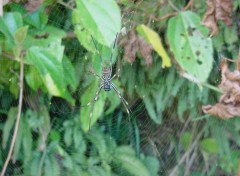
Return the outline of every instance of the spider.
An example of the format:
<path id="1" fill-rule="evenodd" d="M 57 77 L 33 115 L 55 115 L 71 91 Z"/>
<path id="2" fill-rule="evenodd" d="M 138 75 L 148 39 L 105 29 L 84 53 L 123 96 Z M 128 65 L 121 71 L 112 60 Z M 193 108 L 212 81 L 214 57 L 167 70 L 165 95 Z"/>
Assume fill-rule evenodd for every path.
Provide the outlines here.
<path id="1" fill-rule="evenodd" d="M 114 41 L 114 45 L 113 45 L 111 54 L 110 59 L 110 65 L 102 68 L 101 72 L 102 74 L 102 76 L 96 74 L 95 72 L 91 71 L 90 72 L 95 76 L 101 79 L 101 82 L 99 86 L 93 101 L 90 102 L 86 105 L 89 106 L 93 102 L 90 113 L 89 131 L 91 127 L 92 114 L 94 109 L 95 102 L 97 101 L 97 100 L 100 93 L 102 89 L 105 91 L 109 91 L 112 89 L 115 91 L 125 108 L 129 116 L 131 111 L 128 103 L 123 97 L 118 89 L 112 81 L 116 76 L 118 74 L 119 76 L 120 69 L 118 69 L 118 73 L 112 76 L 112 61 L 113 53 L 115 48 L 116 42 L 118 35 L 118 33 L 117 33 Z M 92 36 L 91 36 L 93 43 L 98 55 L 99 55 L 100 61 L 102 64 L 102 57 Z"/>

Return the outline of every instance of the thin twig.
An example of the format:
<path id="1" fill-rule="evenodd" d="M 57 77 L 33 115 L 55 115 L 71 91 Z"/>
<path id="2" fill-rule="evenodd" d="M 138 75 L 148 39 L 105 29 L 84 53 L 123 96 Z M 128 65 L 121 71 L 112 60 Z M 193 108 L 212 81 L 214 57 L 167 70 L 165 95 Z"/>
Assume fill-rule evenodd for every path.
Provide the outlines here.
<path id="1" fill-rule="evenodd" d="M 186 10 L 192 6 L 194 0 L 190 0 L 186 6 L 185 5 L 184 10 Z"/>
<path id="2" fill-rule="evenodd" d="M 76 34 L 73 32 L 69 32 L 66 34 L 67 35 L 62 38 L 64 39 L 72 39 L 76 38 Z"/>
<path id="3" fill-rule="evenodd" d="M 191 157 L 189 160 L 189 161 L 186 165 L 184 176 L 188 176 L 190 172 L 191 167 L 194 162 L 197 155 L 197 148 L 195 148 Z"/>
<path id="4" fill-rule="evenodd" d="M 171 12 L 159 18 L 156 18 L 153 20 L 160 21 L 164 20 L 173 16 L 176 16 L 179 12 L 179 10 L 178 10 L 174 12 Z M 185 11 L 191 7 L 193 3 L 194 0 L 190 0 L 188 3 L 183 9 Z"/>
<path id="5" fill-rule="evenodd" d="M 198 142 L 202 136 L 204 131 L 204 128 L 202 128 L 202 129 L 199 133 L 197 137 L 195 139 L 191 146 L 189 148 L 184 154 L 181 158 L 178 163 L 173 169 L 171 173 L 170 172 L 169 176 L 175 176 L 179 166 L 180 165 L 187 159 L 198 143 Z"/>
<path id="6" fill-rule="evenodd" d="M 16 139 L 19 125 L 21 114 L 22 108 L 23 92 L 23 83 L 24 69 L 24 65 L 23 56 L 21 56 L 20 65 L 20 71 L 19 88 L 19 99 L 18 112 L 16 121 L 14 131 L 13 137 L 11 143 L 11 144 L 7 158 L 4 164 L 4 166 L 1 172 L 1 176 L 4 176 L 5 172 L 13 152 L 14 146 Z"/>
<path id="7" fill-rule="evenodd" d="M 181 11 L 170 1 L 172 0 L 168 0 L 169 5 L 176 11 L 179 12 Z"/>
<path id="8" fill-rule="evenodd" d="M 2 56 L 3 56 L 9 59 L 14 60 L 15 60 L 15 57 L 14 56 L 4 52 L 2 52 Z"/>
<path id="9" fill-rule="evenodd" d="M 70 3 L 66 3 L 62 1 L 58 1 L 58 3 L 66 7 L 67 8 L 71 9 L 69 10 L 73 10 L 75 9 L 68 4 Z"/>

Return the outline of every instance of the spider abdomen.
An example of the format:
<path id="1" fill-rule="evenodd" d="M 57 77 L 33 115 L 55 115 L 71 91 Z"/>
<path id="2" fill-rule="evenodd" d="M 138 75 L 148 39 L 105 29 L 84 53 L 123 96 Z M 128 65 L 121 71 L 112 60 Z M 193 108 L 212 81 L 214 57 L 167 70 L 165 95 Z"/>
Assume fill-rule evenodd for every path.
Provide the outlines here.
<path id="1" fill-rule="evenodd" d="M 106 91 L 110 91 L 111 89 L 110 82 L 105 82 L 104 85 L 104 90 Z"/>

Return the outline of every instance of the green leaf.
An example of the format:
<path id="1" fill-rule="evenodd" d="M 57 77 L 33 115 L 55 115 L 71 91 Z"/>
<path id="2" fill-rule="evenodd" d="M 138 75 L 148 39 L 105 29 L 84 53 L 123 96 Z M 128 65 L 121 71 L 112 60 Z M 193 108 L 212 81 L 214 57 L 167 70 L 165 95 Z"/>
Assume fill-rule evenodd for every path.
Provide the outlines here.
<path id="1" fill-rule="evenodd" d="M 217 154 L 218 152 L 218 147 L 216 139 L 212 138 L 205 138 L 207 139 L 203 139 L 200 143 L 201 148 L 205 151 L 211 154 Z"/>
<path id="2" fill-rule="evenodd" d="M 4 13 L 4 16 L 2 17 L 0 17 L 0 32 L 2 32 L 6 38 L 6 48 L 7 50 L 11 49 L 14 45 L 14 36 L 18 28 L 22 27 L 23 25 L 22 17 L 20 13 L 16 12 L 12 12 L 14 13 Z"/>
<path id="3" fill-rule="evenodd" d="M 181 137 L 180 139 L 180 143 L 182 144 L 185 151 L 186 151 L 191 143 L 192 138 L 192 134 L 188 132 L 184 132 Z"/>
<path id="4" fill-rule="evenodd" d="M 171 67 L 171 61 L 167 53 L 162 44 L 161 39 L 160 39 L 158 34 L 154 31 L 143 24 L 139 25 L 138 25 L 136 29 L 141 36 L 150 44 L 159 55 L 160 56 L 161 56 L 163 61 L 162 64 L 162 68 L 167 67 Z"/>
<path id="5" fill-rule="evenodd" d="M 14 36 L 14 38 L 15 42 L 18 46 L 22 44 L 26 37 L 28 30 L 28 26 L 23 26 L 25 27 L 22 27 L 16 30 L 16 32 Z"/>
<path id="6" fill-rule="evenodd" d="M 161 123 L 161 117 L 157 115 L 156 111 L 155 110 L 155 106 L 153 102 L 155 100 L 151 99 L 150 95 L 146 95 L 148 96 L 145 96 L 143 100 L 149 115 L 150 115 L 150 117 L 154 122 L 158 124 Z"/>
<path id="7" fill-rule="evenodd" d="M 104 136 L 103 134 L 97 131 L 95 131 L 91 130 L 90 133 L 89 132 L 87 138 L 93 143 L 94 147 L 96 147 L 99 154 L 102 159 L 104 159 L 104 158 L 109 151 L 107 149 L 106 140 L 105 142 Z"/>
<path id="8" fill-rule="evenodd" d="M 26 48 L 31 48 L 33 45 L 34 43 L 34 46 L 45 47 L 47 48 L 50 43 L 59 41 L 60 40 L 64 37 L 66 36 L 66 32 L 58 28 L 51 26 L 47 25 L 49 26 L 44 27 L 46 28 L 36 30 L 29 32 L 29 33 L 26 38 L 23 44 L 23 47 Z"/>
<path id="9" fill-rule="evenodd" d="M 73 91 L 75 91 L 78 85 L 78 83 L 76 77 L 75 70 L 73 66 L 68 57 L 64 55 L 63 58 L 62 62 L 64 73 L 64 79 L 67 84 L 71 86 L 69 87 L 71 87 Z"/>
<path id="10" fill-rule="evenodd" d="M 213 53 L 212 42 L 210 38 L 206 38 L 207 32 L 208 32 L 207 28 L 201 25 L 200 17 L 197 15 L 189 11 L 179 13 L 176 17 L 171 18 L 168 24 L 167 32 L 167 36 L 171 49 L 173 52 L 177 61 L 183 70 L 187 71 L 190 75 L 194 77 L 201 83 L 206 81 L 209 75 L 212 68 L 213 60 Z"/>
<path id="11" fill-rule="evenodd" d="M 71 104 L 75 104 L 74 100 L 69 93 L 67 89 L 67 85 L 65 81 L 64 80 L 62 62 L 61 64 L 62 60 L 64 49 L 63 45 L 62 47 L 60 41 L 56 42 L 54 42 L 50 43 L 48 48 L 38 47 L 33 47 L 28 50 L 26 60 L 32 64 L 36 69 L 39 73 L 41 78 L 42 78 L 44 84 L 50 94 L 54 96 L 58 96 L 64 98 L 70 102 Z"/>
<path id="12" fill-rule="evenodd" d="M 32 152 L 29 151 L 32 151 L 32 142 L 33 144 L 32 132 L 29 124 L 27 120 L 28 120 L 25 114 L 24 119 L 21 120 L 24 122 L 23 137 L 22 143 L 23 147 L 24 155 L 24 165 L 28 165 L 30 161 L 32 156 Z"/>
<path id="13" fill-rule="evenodd" d="M 6 146 L 6 145 L 11 135 L 10 136 L 11 128 L 12 130 L 16 117 L 17 119 L 18 108 L 11 108 L 8 113 L 8 117 L 6 122 L 5 123 L 3 131 L 3 136 L 2 145 L 5 150 Z"/>
<path id="14" fill-rule="evenodd" d="M 96 50 L 92 41 L 90 32 L 81 25 L 81 21 L 79 19 L 80 13 L 76 8 L 74 11 L 73 9 L 72 19 L 72 23 L 75 25 L 74 30 L 75 33 L 82 46 L 86 48 L 87 50 L 92 52 L 96 52 Z"/>
<path id="15" fill-rule="evenodd" d="M 34 66 L 30 66 L 28 71 L 25 75 L 25 79 L 28 85 L 35 91 L 37 91 L 39 87 L 40 88 L 42 86 L 43 82 L 37 70 Z"/>
<path id="16" fill-rule="evenodd" d="M 143 162 L 148 169 L 149 172 L 151 176 L 157 176 L 160 168 L 160 164 L 157 158 L 150 156 L 146 156 L 148 157 L 144 157 L 143 160 L 142 158 Z"/>
<path id="17" fill-rule="evenodd" d="M 50 135 L 50 139 L 53 141 L 59 141 L 61 138 L 60 132 L 59 132 L 55 130 L 51 130 Z"/>
<path id="18" fill-rule="evenodd" d="M 13 152 L 12 156 L 12 160 L 15 161 L 17 160 L 17 157 L 20 151 L 21 146 L 24 135 L 23 137 L 23 129 L 25 128 L 24 124 L 25 125 L 21 119 L 19 125 L 19 126 L 16 139 Z"/>
<path id="19" fill-rule="evenodd" d="M 66 146 L 70 146 L 72 143 L 72 128 L 70 127 L 71 128 L 67 128 L 64 133 L 64 141 L 66 145 Z"/>
<path id="20" fill-rule="evenodd" d="M 45 27 L 47 24 L 48 20 L 48 16 L 45 11 L 46 9 L 42 6 L 36 10 L 25 17 L 24 16 L 24 21 L 30 25 L 40 29 Z"/>
<path id="21" fill-rule="evenodd" d="M 138 175 L 145 176 L 150 176 L 150 174 L 147 169 L 146 167 L 136 156 L 132 155 L 134 152 L 132 148 L 124 146 L 121 146 L 116 149 L 114 158 L 113 162 L 115 162 L 118 164 L 119 164 L 131 174 L 135 176 L 140 176 Z"/>
<path id="22" fill-rule="evenodd" d="M 77 7 L 78 13 L 73 13 L 73 18 L 77 19 L 76 15 L 78 16 L 80 25 L 91 33 L 98 42 L 109 47 L 110 47 L 114 40 L 116 35 L 120 30 L 121 26 L 121 17 L 120 10 L 117 4 L 114 0 L 100 0 L 96 1 L 82 0 L 77 0 Z M 75 30 L 79 30 L 79 27 L 78 29 Z"/>
<path id="23" fill-rule="evenodd" d="M 102 113 L 104 109 L 104 107 L 106 96 L 104 91 L 102 90 L 99 95 L 99 97 L 94 106 L 92 113 L 92 118 L 91 125 L 92 127 Z M 93 100 L 95 97 L 97 91 L 100 84 L 98 81 L 94 81 L 88 88 L 81 97 L 81 105 L 86 105 L 90 102 L 93 102 Z M 93 103 L 89 104 L 91 105 L 81 108 L 80 113 L 80 120 L 83 130 L 86 131 L 89 129 L 90 117 L 91 110 L 93 105 Z"/>

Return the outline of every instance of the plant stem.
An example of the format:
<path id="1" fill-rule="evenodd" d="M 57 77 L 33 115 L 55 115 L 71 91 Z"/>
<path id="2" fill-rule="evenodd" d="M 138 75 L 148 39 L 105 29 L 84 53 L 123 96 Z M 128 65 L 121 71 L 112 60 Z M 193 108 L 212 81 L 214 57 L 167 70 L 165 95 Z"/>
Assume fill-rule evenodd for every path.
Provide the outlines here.
<path id="1" fill-rule="evenodd" d="M 218 88 L 207 83 L 203 83 L 200 85 L 202 85 L 209 88 L 210 89 L 220 93 L 223 93 L 223 91 L 222 91 Z"/>

